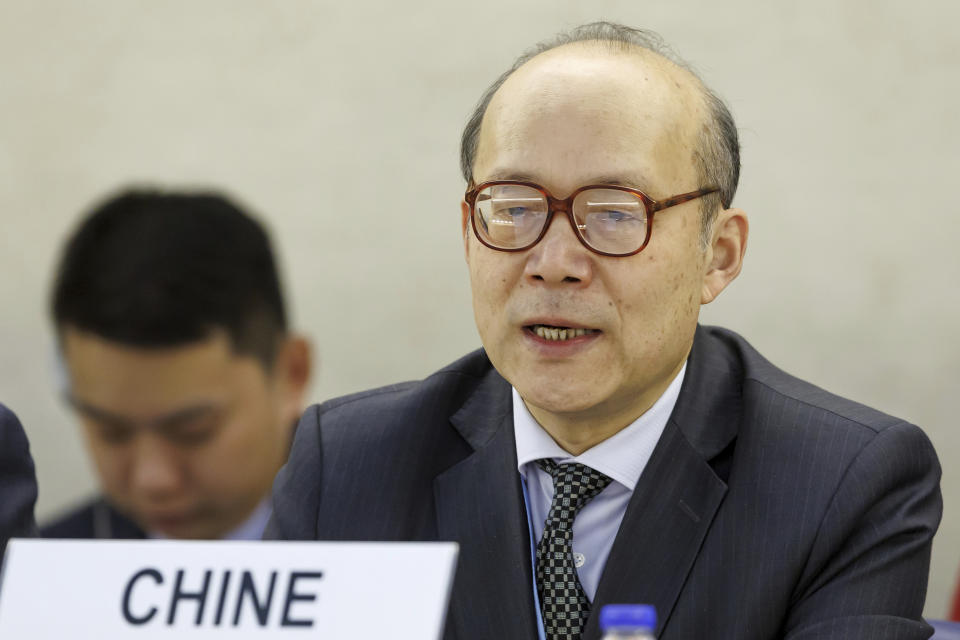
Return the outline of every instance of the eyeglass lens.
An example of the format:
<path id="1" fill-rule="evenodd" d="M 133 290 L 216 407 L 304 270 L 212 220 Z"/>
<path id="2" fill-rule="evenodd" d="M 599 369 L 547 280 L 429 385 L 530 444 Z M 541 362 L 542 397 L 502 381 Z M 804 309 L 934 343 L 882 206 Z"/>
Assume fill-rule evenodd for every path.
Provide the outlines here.
<path id="1" fill-rule="evenodd" d="M 647 215 L 643 201 L 633 193 L 616 189 L 593 188 L 582 191 L 574 198 L 572 210 L 577 226 L 577 233 L 586 244 L 599 251 L 614 254 L 626 254 L 637 250 L 646 238 Z M 474 210 L 478 231 L 486 242 L 496 247 L 507 249 L 525 248 L 535 242 L 540 235 L 548 217 L 549 205 L 546 197 L 535 188 L 524 185 L 494 185 L 485 186 L 477 195 Z"/>

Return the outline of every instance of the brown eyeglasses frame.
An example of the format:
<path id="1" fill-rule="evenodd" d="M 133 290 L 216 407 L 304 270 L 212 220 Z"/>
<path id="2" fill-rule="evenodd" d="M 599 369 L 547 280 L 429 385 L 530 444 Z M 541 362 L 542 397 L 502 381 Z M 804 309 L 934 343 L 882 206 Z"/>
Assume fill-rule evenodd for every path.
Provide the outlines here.
<path id="1" fill-rule="evenodd" d="M 518 252 L 530 249 L 542 240 L 550 226 L 554 213 L 563 212 L 566 216 L 578 239 L 587 249 L 596 254 L 611 257 L 626 257 L 635 255 L 643 250 L 650 241 L 655 213 L 659 211 L 720 191 L 718 187 L 708 187 L 677 195 L 661 200 L 651 198 L 638 189 L 617 185 L 593 184 L 580 187 L 564 199 L 555 198 L 543 187 L 533 182 L 513 180 L 495 180 L 481 183 L 465 192 L 464 200 L 469 205 L 471 226 L 476 237 L 482 244 L 493 250 L 508 252 Z M 643 202 L 647 218 L 645 239 L 639 248 L 629 253 L 616 253 L 604 252 L 590 246 L 582 234 L 572 212 L 573 202 L 577 195 L 589 189 L 602 189 L 623 191 L 635 195 Z M 488 187 L 499 185 L 514 185 L 530 187 L 540 192 L 548 202 L 548 211 L 542 230 L 535 240 L 525 246 L 517 248 L 504 248 L 495 246 L 483 239 L 476 226 L 475 206 L 478 193 Z"/>

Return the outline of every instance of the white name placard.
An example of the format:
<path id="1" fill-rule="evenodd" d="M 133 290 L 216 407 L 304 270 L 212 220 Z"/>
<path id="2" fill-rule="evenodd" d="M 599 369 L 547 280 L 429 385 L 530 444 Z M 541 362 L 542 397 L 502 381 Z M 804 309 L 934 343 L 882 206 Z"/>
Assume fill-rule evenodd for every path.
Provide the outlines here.
<path id="1" fill-rule="evenodd" d="M 324 638 L 338 640 L 436 640 L 441 637 L 457 554 L 455 543 L 230 542 L 13 540 L 8 547 L 0 587 L 0 639 L 134 639 L 211 638 L 250 639 Z"/>

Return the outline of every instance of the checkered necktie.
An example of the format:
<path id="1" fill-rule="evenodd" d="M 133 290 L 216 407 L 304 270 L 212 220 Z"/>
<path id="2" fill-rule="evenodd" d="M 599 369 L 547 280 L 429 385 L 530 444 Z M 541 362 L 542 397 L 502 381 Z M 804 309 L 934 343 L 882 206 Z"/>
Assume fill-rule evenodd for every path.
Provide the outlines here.
<path id="1" fill-rule="evenodd" d="M 565 464 L 561 465 L 549 459 L 540 459 L 535 462 L 553 478 L 554 494 L 541 539 L 536 550 L 536 577 L 545 631 L 547 640 L 579 640 L 590 612 L 590 603 L 580 583 L 575 566 L 572 549 L 573 525 L 576 514 L 611 482 L 611 478 L 580 463 Z"/>

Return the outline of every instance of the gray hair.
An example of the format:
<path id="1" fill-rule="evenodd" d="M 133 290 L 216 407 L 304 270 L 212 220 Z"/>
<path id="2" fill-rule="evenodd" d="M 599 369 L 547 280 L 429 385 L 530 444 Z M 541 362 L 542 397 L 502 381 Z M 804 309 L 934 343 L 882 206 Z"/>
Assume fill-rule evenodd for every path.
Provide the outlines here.
<path id="1" fill-rule="evenodd" d="M 709 116 L 701 131 L 698 143 L 694 151 L 694 160 L 702 186 L 713 185 L 719 187 L 720 192 L 704 197 L 701 201 L 701 239 L 705 247 L 708 241 L 712 222 L 720 206 L 727 208 L 731 205 L 739 180 L 740 158 L 738 134 L 732 115 L 723 100 L 705 85 L 697 73 L 674 53 L 658 34 L 651 31 L 631 28 L 624 25 L 602 21 L 582 25 L 539 43 L 516 59 L 513 65 L 490 85 L 480 98 L 462 133 L 460 161 L 462 174 L 469 185 L 473 183 L 473 168 L 483 117 L 494 95 L 508 78 L 520 67 L 539 54 L 575 42 L 597 41 L 620 53 L 630 52 L 633 47 L 639 47 L 655 53 L 689 72 L 698 80 Z"/>

